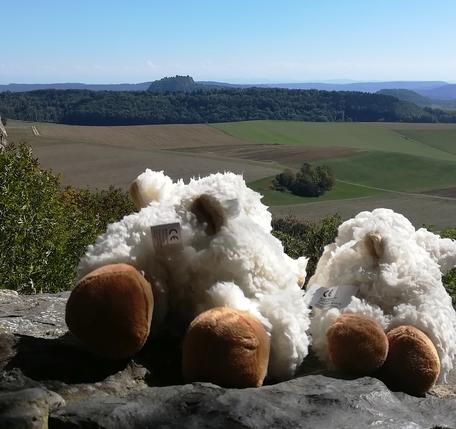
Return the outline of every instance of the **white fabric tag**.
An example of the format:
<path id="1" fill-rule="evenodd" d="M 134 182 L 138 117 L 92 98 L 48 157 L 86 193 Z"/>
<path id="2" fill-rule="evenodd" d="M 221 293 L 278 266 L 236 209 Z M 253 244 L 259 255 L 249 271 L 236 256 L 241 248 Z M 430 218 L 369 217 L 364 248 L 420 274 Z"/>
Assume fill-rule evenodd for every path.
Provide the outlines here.
<path id="1" fill-rule="evenodd" d="M 310 300 L 310 306 L 322 309 L 336 308 L 341 309 L 347 306 L 350 302 L 352 297 L 357 295 L 359 288 L 358 286 L 348 285 L 342 285 L 334 287 L 327 288 L 321 287 L 315 290 Z"/>
<path id="2" fill-rule="evenodd" d="M 151 227 L 152 239 L 154 247 L 162 249 L 163 248 L 170 247 L 182 246 L 181 228 L 180 223 L 170 223 L 168 224 L 157 225 Z"/>

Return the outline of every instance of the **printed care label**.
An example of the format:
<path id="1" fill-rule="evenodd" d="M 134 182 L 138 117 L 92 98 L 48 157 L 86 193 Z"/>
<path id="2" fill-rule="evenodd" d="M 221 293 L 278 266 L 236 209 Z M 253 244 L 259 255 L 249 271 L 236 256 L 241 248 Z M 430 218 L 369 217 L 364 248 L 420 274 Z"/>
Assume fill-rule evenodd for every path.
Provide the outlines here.
<path id="1" fill-rule="evenodd" d="M 326 288 L 321 287 L 316 290 L 315 291 L 310 301 L 310 306 L 322 309 L 337 308 L 341 309 L 347 306 L 350 302 L 352 297 L 357 295 L 359 288 L 358 286 L 348 285 L 343 285 L 334 287 Z"/>
<path id="2" fill-rule="evenodd" d="M 169 248 L 178 246 L 182 246 L 181 227 L 179 223 L 172 223 L 168 224 L 165 224 L 153 226 L 151 227 L 152 239 L 154 247 L 158 249 Z"/>

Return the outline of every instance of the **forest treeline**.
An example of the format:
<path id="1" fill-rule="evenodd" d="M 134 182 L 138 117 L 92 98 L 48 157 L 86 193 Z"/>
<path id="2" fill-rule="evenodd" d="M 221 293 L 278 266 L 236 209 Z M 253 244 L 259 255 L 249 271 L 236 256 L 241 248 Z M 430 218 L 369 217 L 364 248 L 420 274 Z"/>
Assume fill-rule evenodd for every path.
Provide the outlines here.
<path id="1" fill-rule="evenodd" d="M 456 112 L 420 107 L 412 103 L 399 100 L 394 97 L 373 93 L 278 89 L 268 88 L 241 88 L 237 89 L 222 89 L 200 90 L 192 92 L 173 92 L 159 93 L 151 91 L 125 92 L 78 90 L 40 90 L 20 93 L 6 92 L 0 93 L 0 115 L 8 118 L 21 120 L 83 125 L 126 125 L 147 124 L 208 123 L 253 120 L 295 120 L 324 122 L 329 121 L 362 121 L 419 122 L 456 122 Z"/>

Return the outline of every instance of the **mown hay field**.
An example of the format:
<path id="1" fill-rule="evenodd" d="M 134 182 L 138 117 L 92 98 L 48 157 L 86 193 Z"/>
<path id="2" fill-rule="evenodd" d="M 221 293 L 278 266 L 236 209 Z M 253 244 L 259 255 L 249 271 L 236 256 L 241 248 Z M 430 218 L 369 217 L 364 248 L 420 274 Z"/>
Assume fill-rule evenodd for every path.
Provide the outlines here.
<path id="1" fill-rule="evenodd" d="M 31 145 L 43 166 L 62 174 L 63 183 L 81 187 L 106 188 L 112 185 L 126 189 L 131 181 L 147 168 L 162 170 L 174 179 L 182 178 L 186 180 L 195 176 L 202 176 L 219 171 L 231 171 L 244 175 L 247 181 L 254 181 L 264 177 L 274 175 L 280 172 L 279 168 L 268 163 L 224 157 L 212 154 L 189 153 L 165 149 L 190 148 L 195 146 L 220 144 L 234 146 L 245 143 L 205 125 L 172 125 L 113 127 L 86 127 L 8 121 L 8 133 L 12 142 L 24 142 Z M 38 130 L 39 136 L 33 135 L 32 125 Z"/>

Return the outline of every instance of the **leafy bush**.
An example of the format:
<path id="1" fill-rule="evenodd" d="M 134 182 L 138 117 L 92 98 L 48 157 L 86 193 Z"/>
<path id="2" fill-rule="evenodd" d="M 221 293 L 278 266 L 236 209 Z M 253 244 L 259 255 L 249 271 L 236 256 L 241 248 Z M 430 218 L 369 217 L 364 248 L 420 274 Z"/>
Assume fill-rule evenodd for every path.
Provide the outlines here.
<path id="1" fill-rule="evenodd" d="M 286 253 L 290 256 L 294 258 L 305 256 L 309 258 L 307 269 L 307 279 L 308 281 L 315 271 L 317 263 L 326 245 L 334 241 L 337 235 L 337 230 L 342 221 L 339 215 L 325 216 L 320 222 L 302 222 L 293 217 L 280 218 L 273 220 L 273 234 L 282 241 Z"/>
<path id="2" fill-rule="evenodd" d="M 77 189 L 68 185 L 62 193 L 62 198 L 65 204 L 72 207 L 88 222 L 94 224 L 98 234 L 103 232 L 108 224 L 118 221 L 127 214 L 132 213 L 135 209 L 134 205 L 130 199 L 127 193 L 118 188 L 110 186 L 108 190 L 103 190 L 91 191 L 87 189 Z"/>
<path id="3" fill-rule="evenodd" d="M 275 177 L 272 182 L 272 185 L 275 190 L 282 191 L 289 191 L 292 186 L 296 178 L 295 174 L 289 169 L 286 169 L 285 171 L 275 176 Z"/>
<path id="4" fill-rule="evenodd" d="M 16 290 L 22 293 L 53 292 L 70 288 L 74 281 L 76 266 L 87 245 L 94 241 L 97 235 L 106 228 L 106 223 L 116 220 L 132 210 L 126 194 L 121 191 L 113 189 L 99 192 L 81 191 L 69 188 L 62 192 L 59 177 L 48 171 L 41 169 L 30 148 L 24 145 L 18 146 L 10 145 L 0 155 L 0 287 Z"/>
<path id="5" fill-rule="evenodd" d="M 453 304 L 456 308 L 456 267 L 451 270 L 445 275 L 443 277 L 443 282 L 445 287 L 452 298 Z M 456 240 L 456 228 L 446 228 L 440 234 L 442 237 L 449 238 Z"/>
<path id="6" fill-rule="evenodd" d="M 334 187 L 335 181 L 334 175 L 329 166 L 318 166 L 315 168 L 308 163 L 304 163 L 299 171 L 296 175 L 290 170 L 286 170 L 275 177 L 272 183 L 274 189 L 281 191 L 289 191 L 296 195 L 310 197 L 318 197 Z"/>

